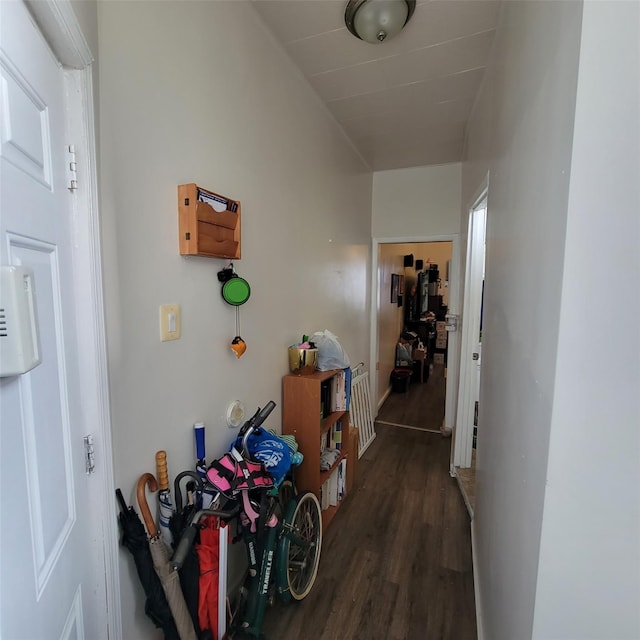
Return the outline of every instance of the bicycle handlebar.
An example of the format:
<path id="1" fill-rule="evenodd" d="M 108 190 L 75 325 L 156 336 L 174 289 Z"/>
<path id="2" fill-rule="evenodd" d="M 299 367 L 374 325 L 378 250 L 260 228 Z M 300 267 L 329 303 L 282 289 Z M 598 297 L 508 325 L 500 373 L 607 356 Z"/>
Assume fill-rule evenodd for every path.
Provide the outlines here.
<path id="1" fill-rule="evenodd" d="M 242 452 L 246 454 L 247 452 L 247 442 L 249 437 L 266 419 L 276 406 L 275 402 L 269 401 L 261 411 L 260 407 L 253 416 L 248 420 L 244 424 L 240 430 L 239 434 L 242 438 Z"/>
<path id="2" fill-rule="evenodd" d="M 199 520 L 206 515 L 216 516 L 227 520 L 236 516 L 239 511 L 239 505 L 230 511 L 226 511 L 210 509 L 204 509 L 197 512 L 193 515 L 188 526 L 185 530 L 171 560 L 171 564 L 174 570 L 181 569 L 197 533 Z M 247 455 L 247 442 L 250 435 L 259 427 L 260 427 L 276 406 L 275 402 L 269 401 L 263 409 L 258 408 L 255 414 L 243 424 L 238 435 L 242 438 L 242 453 Z"/>

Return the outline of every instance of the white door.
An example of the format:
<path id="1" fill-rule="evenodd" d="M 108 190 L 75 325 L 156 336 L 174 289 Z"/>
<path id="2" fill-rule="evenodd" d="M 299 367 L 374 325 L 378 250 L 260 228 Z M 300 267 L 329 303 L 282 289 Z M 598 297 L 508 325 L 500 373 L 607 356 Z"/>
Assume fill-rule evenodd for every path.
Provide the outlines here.
<path id="1" fill-rule="evenodd" d="M 485 194 L 470 212 L 467 257 L 460 366 L 460 384 L 453 456 L 453 464 L 457 467 L 467 468 L 471 466 L 474 434 L 474 430 L 477 426 L 477 416 L 480 386 L 481 366 L 481 334 L 485 253 L 485 240 L 487 199 Z"/>
<path id="2" fill-rule="evenodd" d="M 94 477 L 85 473 L 83 436 L 91 431 L 91 417 L 83 413 L 74 284 L 72 195 L 66 186 L 66 113 L 64 72 L 21 1 L 2 1 L 1 6 L 0 69 L 1 183 L 0 264 L 27 266 L 33 270 L 38 329 L 42 363 L 26 374 L 0 378 L 0 493 L 1 497 L 0 588 L 1 605 L 0 636 L 5 640 L 107 637 L 105 561 L 102 533 L 101 505 L 95 501 Z"/>

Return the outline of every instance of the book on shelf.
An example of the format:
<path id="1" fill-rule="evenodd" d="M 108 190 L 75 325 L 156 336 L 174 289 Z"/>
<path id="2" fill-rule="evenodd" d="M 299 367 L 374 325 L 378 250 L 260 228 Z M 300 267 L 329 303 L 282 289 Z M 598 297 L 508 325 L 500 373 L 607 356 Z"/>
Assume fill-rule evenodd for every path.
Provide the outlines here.
<path id="1" fill-rule="evenodd" d="M 350 408 L 351 391 L 351 387 L 352 375 L 351 368 L 344 369 L 345 375 L 345 409 L 347 412 Z"/>
<path id="2" fill-rule="evenodd" d="M 329 481 L 327 480 L 321 485 L 320 490 L 320 499 L 321 509 L 323 510 L 327 509 L 330 505 L 329 490 Z"/>
<path id="3" fill-rule="evenodd" d="M 324 448 L 342 450 L 343 436 L 342 421 L 338 421 L 328 429 L 321 439 L 321 453 Z"/>
<path id="4" fill-rule="evenodd" d="M 321 383 L 320 388 L 321 406 L 322 418 L 326 418 L 330 414 L 332 410 L 332 397 L 331 380 L 326 380 Z"/>
<path id="5" fill-rule="evenodd" d="M 321 509 L 324 510 L 332 506 L 337 506 L 344 498 L 346 494 L 346 485 L 347 459 L 343 458 L 331 474 L 320 487 L 320 499 Z"/>
<path id="6" fill-rule="evenodd" d="M 345 370 L 339 370 L 331 379 L 331 411 L 344 411 L 347 409 L 346 380 L 347 375 Z"/>
<path id="7" fill-rule="evenodd" d="M 337 473 L 337 484 L 338 502 L 344 498 L 346 492 L 346 488 L 347 458 L 343 458 L 338 466 Z"/>
<path id="8" fill-rule="evenodd" d="M 328 480 L 329 506 L 337 506 L 339 502 L 338 477 L 338 470 L 336 469 L 330 476 Z"/>
<path id="9" fill-rule="evenodd" d="M 340 450 L 342 449 L 342 422 L 338 420 L 333 426 L 331 430 L 333 446 L 333 448 Z"/>

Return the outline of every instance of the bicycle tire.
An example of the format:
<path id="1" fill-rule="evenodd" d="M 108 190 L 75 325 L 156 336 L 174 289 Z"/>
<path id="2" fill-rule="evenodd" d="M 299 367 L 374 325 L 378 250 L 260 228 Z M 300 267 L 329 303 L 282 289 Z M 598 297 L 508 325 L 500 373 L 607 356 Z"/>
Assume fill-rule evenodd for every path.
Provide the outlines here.
<path id="1" fill-rule="evenodd" d="M 298 495 L 295 499 L 290 501 L 285 510 L 284 524 L 285 530 L 279 542 L 277 566 L 276 572 L 278 583 L 278 590 L 281 600 L 286 603 L 292 600 L 301 600 L 306 597 L 313 587 L 317 574 L 322 544 L 322 516 L 319 502 L 314 493 L 307 491 Z M 297 544 L 293 536 L 298 536 L 310 544 L 306 545 Z M 292 527 L 294 533 L 292 536 L 287 534 L 287 527 Z"/>
<path id="2" fill-rule="evenodd" d="M 284 511 L 291 501 L 295 499 L 297 495 L 297 491 L 292 481 L 288 479 L 283 480 L 278 489 L 278 500 L 280 504 L 283 511 Z"/>

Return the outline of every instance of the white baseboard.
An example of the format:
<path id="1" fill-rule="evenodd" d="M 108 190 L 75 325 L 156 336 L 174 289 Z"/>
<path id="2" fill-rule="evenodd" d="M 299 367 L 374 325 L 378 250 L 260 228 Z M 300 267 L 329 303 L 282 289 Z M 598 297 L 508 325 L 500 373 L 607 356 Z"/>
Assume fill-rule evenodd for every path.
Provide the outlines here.
<path id="1" fill-rule="evenodd" d="M 389 386 L 378 403 L 377 405 L 376 416 L 382 406 L 390 394 L 392 390 L 392 386 Z"/>
<path id="2" fill-rule="evenodd" d="M 484 636 L 481 601 L 478 573 L 478 569 L 476 551 L 475 522 L 472 518 L 471 523 L 472 561 L 474 581 L 474 588 L 477 632 L 477 640 L 484 640 Z"/>
<path id="3" fill-rule="evenodd" d="M 470 502 L 468 496 L 461 483 L 455 466 L 451 465 L 450 470 L 450 475 L 456 478 L 459 489 L 464 501 L 471 520 L 473 522 L 474 515 L 474 511 L 473 507 Z"/>

